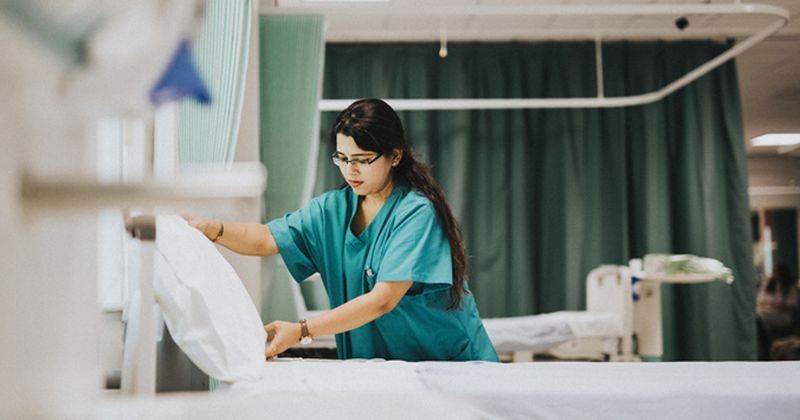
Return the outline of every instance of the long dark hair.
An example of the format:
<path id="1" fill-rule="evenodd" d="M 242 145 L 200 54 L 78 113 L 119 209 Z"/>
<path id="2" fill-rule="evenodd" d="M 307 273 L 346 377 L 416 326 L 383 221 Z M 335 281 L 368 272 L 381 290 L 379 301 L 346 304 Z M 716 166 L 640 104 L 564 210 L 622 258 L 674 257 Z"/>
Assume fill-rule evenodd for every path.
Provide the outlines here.
<path id="1" fill-rule="evenodd" d="M 393 170 L 395 182 L 408 185 L 425 195 L 434 205 L 440 223 L 447 237 L 451 250 L 453 285 L 450 291 L 450 309 L 456 309 L 461 306 L 467 269 L 463 235 L 444 193 L 432 175 L 431 166 L 420 161 L 407 141 L 402 123 L 395 111 L 386 103 L 380 99 L 370 98 L 356 101 L 339 114 L 330 132 L 330 140 L 335 148 L 337 133 L 352 137 L 360 149 L 381 153 L 389 157 L 395 149 L 403 150 L 402 159 Z"/>

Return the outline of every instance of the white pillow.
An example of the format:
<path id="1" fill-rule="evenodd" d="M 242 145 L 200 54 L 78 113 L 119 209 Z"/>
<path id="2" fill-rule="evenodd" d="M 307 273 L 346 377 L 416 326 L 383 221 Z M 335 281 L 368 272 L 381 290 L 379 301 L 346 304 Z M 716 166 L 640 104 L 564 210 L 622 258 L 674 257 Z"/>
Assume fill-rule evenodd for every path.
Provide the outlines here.
<path id="1" fill-rule="evenodd" d="M 266 336 L 261 319 L 251 299 L 235 271 L 208 239 L 179 216 L 158 216 L 156 220 L 155 291 L 156 300 L 160 306 L 167 326 L 175 342 L 197 366 L 210 376 L 223 381 L 256 380 L 262 377 Z"/>

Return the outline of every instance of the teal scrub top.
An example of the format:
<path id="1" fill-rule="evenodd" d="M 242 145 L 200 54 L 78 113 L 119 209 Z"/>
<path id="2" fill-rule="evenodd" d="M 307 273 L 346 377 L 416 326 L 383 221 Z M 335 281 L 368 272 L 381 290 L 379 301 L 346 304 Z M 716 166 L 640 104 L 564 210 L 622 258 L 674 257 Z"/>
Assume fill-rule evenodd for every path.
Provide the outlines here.
<path id="1" fill-rule="evenodd" d="M 452 285 L 452 266 L 449 242 L 439 223 L 433 203 L 422 194 L 406 186 L 397 184 L 377 215 L 362 233 L 356 237 L 350 227 L 358 206 L 358 197 L 349 186 L 323 194 L 313 199 L 308 206 L 268 223 L 289 272 L 299 282 L 319 271 L 333 309 L 372 290 L 377 282 L 413 281 L 411 288 L 392 311 L 356 329 L 336 335 L 337 352 L 340 359 L 359 358 L 377 358 L 411 361 L 436 360 L 475 360 L 498 361 L 497 355 L 483 326 L 473 297 L 466 287 L 461 309 L 448 310 L 449 292 Z"/>

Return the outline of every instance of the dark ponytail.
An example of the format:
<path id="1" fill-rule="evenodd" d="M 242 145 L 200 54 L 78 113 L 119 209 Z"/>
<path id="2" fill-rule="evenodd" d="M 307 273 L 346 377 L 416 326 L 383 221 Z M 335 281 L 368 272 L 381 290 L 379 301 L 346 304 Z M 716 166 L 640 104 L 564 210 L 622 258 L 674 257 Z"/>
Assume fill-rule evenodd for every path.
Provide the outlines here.
<path id="1" fill-rule="evenodd" d="M 381 99 L 359 99 L 339 114 L 330 132 L 330 140 L 335 147 L 337 133 L 352 137 L 361 149 L 381 153 L 390 156 L 393 151 L 398 149 L 403 151 L 403 156 L 397 167 L 393 169 L 396 182 L 410 186 L 420 192 L 434 204 L 439 222 L 448 240 L 451 250 L 453 285 L 450 291 L 449 309 L 460 308 L 465 289 L 467 266 L 463 235 L 443 191 L 433 177 L 431 166 L 420 161 L 406 139 L 402 123 L 393 109 Z"/>

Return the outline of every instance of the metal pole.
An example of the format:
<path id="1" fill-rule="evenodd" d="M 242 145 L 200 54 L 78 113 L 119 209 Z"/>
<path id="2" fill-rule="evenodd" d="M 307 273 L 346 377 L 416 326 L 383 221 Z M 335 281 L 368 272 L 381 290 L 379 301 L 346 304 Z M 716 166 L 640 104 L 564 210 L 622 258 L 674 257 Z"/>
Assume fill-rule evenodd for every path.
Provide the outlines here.
<path id="1" fill-rule="evenodd" d="M 523 109 L 586 108 L 607 108 L 643 105 L 655 102 L 685 86 L 745 51 L 782 28 L 789 22 L 789 14 L 785 9 L 773 6 L 754 4 L 745 4 L 709 5 L 639 5 L 617 6 L 563 6 L 509 7 L 505 6 L 480 7 L 470 13 L 485 15 L 509 15 L 513 14 L 530 15 L 565 15 L 574 16 L 597 15 L 614 15 L 627 16 L 639 14 L 648 15 L 700 14 L 745 15 L 757 14 L 773 16 L 777 20 L 671 83 L 657 90 L 637 95 L 613 97 L 547 98 L 439 99 L 385 99 L 396 111 L 407 110 L 414 111 L 433 110 Z M 338 100 L 321 100 L 318 107 L 319 111 L 340 111 L 352 103 L 356 99 L 340 99 Z M 425 13 L 445 16 L 448 9 L 438 8 L 432 11 L 426 9 Z M 459 10 L 449 10 L 456 15 L 466 13 Z M 598 93 L 605 94 L 600 90 L 602 85 L 598 82 Z M 377 8 L 367 11 L 377 13 Z M 384 9 L 381 13 L 387 13 Z"/>

